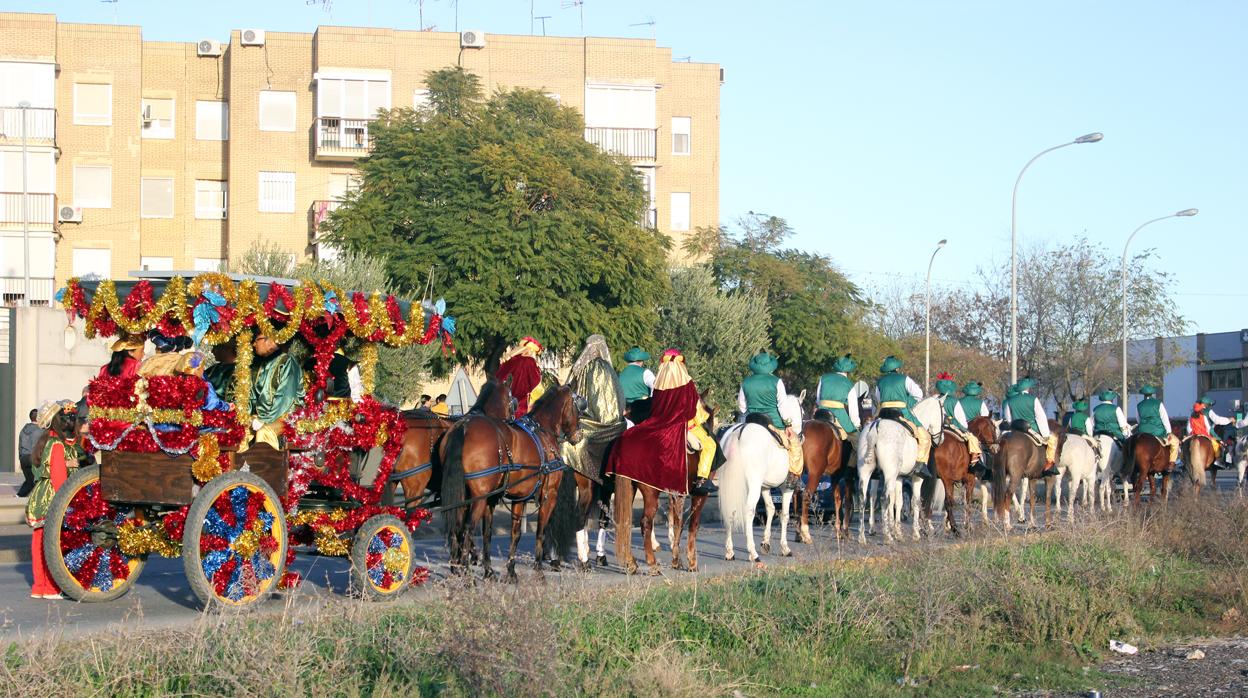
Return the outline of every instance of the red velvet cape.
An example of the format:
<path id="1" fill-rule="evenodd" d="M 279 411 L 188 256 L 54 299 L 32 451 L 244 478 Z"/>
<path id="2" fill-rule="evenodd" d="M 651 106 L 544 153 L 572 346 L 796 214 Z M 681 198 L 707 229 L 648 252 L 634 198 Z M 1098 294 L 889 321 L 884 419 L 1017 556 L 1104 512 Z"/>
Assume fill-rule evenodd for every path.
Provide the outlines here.
<path id="1" fill-rule="evenodd" d="M 518 403 L 514 417 L 518 419 L 526 414 L 529 408 L 528 400 L 529 394 L 541 383 L 541 374 L 536 360 L 529 356 L 519 354 L 500 364 L 495 377 L 497 381 L 502 382 L 508 377 L 512 377 L 511 393 Z"/>
<path id="2" fill-rule="evenodd" d="M 670 493 L 687 494 L 688 474 L 686 459 L 686 437 L 688 422 L 695 417 L 699 395 L 693 381 L 678 388 L 653 391 L 651 416 L 645 421 L 625 431 L 614 445 L 609 462 L 609 472 L 640 482 Z"/>

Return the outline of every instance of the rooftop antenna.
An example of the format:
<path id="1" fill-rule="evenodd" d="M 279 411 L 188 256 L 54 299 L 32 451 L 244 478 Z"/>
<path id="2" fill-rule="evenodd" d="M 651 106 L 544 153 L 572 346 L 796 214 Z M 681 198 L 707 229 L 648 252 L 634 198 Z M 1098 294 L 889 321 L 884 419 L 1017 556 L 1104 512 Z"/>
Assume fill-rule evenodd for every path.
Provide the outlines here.
<path id="1" fill-rule="evenodd" d="M 541 21 L 542 27 L 543 36 L 546 36 L 546 20 L 552 18 L 551 16 L 538 16 L 534 18 Z"/>
<path id="2" fill-rule="evenodd" d="M 113 23 L 115 26 L 118 22 L 117 11 L 117 7 L 119 0 L 100 0 L 100 2 L 110 4 L 112 5 Z"/>
<path id="3" fill-rule="evenodd" d="M 675 59 L 675 62 L 687 62 L 685 63 L 691 62 L 691 56 L 683 56 Z"/>
<path id="4" fill-rule="evenodd" d="M 321 5 L 324 12 L 331 13 L 332 9 L 332 0 L 305 0 L 305 5 L 311 6 L 312 5 Z"/>
<path id="5" fill-rule="evenodd" d="M 436 30 L 436 24 L 426 25 L 424 21 L 424 10 L 425 0 L 411 0 L 418 6 L 418 13 L 419 31 L 426 32 L 430 32 Z"/>
<path id="6" fill-rule="evenodd" d="M 564 0 L 561 4 L 562 9 L 578 8 L 580 23 L 580 33 L 583 37 L 585 35 L 584 26 L 584 0 Z"/>
<path id="7" fill-rule="evenodd" d="M 651 28 L 652 40 L 656 40 L 655 29 L 657 23 L 654 17 L 650 16 L 646 22 L 636 23 L 630 24 L 629 27 L 644 26 L 648 26 Z"/>

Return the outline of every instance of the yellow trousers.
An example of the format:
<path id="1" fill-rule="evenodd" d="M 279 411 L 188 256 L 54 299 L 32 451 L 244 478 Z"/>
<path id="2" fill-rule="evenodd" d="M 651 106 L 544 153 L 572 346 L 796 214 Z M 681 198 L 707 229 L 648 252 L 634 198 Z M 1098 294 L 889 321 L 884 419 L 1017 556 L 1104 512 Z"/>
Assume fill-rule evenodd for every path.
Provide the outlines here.
<path id="1" fill-rule="evenodd" d="M 710 476 L 717 445 L 713 437 L 708 434 L 701 425 L 689 428 L 688 437 L 700 445 L 697 470 L 697 478 L 706 478 Z"/>
<path id="2" fill-rule="evenodd" d="M 773 426 L 771 428 L 773 432 L 779 435 L 788 454 L 789 462 L 788 464 L 790 473 L 800 476 L 804 468 L 804 456 L 802 450 L 802 441 L 798 438 L 789 438 L 785 430 L 778 429 Z"/>
<path id="3" fill-rule="evenodd" d="M 1045 443 L 1045 454 L 1046 464 L 1054 463 L 1056 459 L 1056 452 L 1058 444 L 1058 435 L 1051 432 Z"/>
<path id="4" fill-rule="evenodd" d="M 963 430 L 952 425 L 945 427 L 953 430 L 964 440 L 967 445 L 971 461 L 973 462 L 979 459 L 982 455 L 982 447 L 978 439 L 973 433 Z"/>
<path id="5" fill-rule="evenodd" d="M 932 442 L 930 433 L 922 425 L 908 420 L 903 420 L 911 426 L 918 445 L 918 449 L 916 461 L 926 463 L 929 459 Z"/>
<path id="6" fill-rule="evenodd" d="M 1178 460 L 1181 444 L 1180 440 L 1172 432 L 1168 432 L 1165 441 L 1169 451 L 1169 460 L 1171 464 Z"/>

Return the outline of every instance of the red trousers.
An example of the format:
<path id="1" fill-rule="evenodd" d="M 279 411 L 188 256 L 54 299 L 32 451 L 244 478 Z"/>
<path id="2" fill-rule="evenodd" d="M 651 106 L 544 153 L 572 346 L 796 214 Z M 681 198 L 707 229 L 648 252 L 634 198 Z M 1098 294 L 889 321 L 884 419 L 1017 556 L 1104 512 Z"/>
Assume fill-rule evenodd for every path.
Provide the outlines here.
<path id="1" fill-rule="evenodd" d="M 31 546 L 33 577 L 32 594 L 57 594 L 60 590 L 52 579 L 43 555 L 43 528 L 33 529 Z"/>

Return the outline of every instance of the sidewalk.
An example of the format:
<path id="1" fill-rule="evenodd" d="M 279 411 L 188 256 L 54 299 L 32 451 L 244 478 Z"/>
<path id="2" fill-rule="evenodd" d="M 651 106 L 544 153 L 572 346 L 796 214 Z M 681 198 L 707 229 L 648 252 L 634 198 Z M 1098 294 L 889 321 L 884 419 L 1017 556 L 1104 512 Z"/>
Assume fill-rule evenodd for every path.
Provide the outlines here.
<path id="1" fill-rule="evenodd" d="M 25 514 L 26 498 L 17 498 L 16 493 L 22 481 L 22 475 L 18 473 L 0 473 L 0 563 L 11 563 L 31 560 L 30 549 L 31 530 L 25 523 Z"/>

